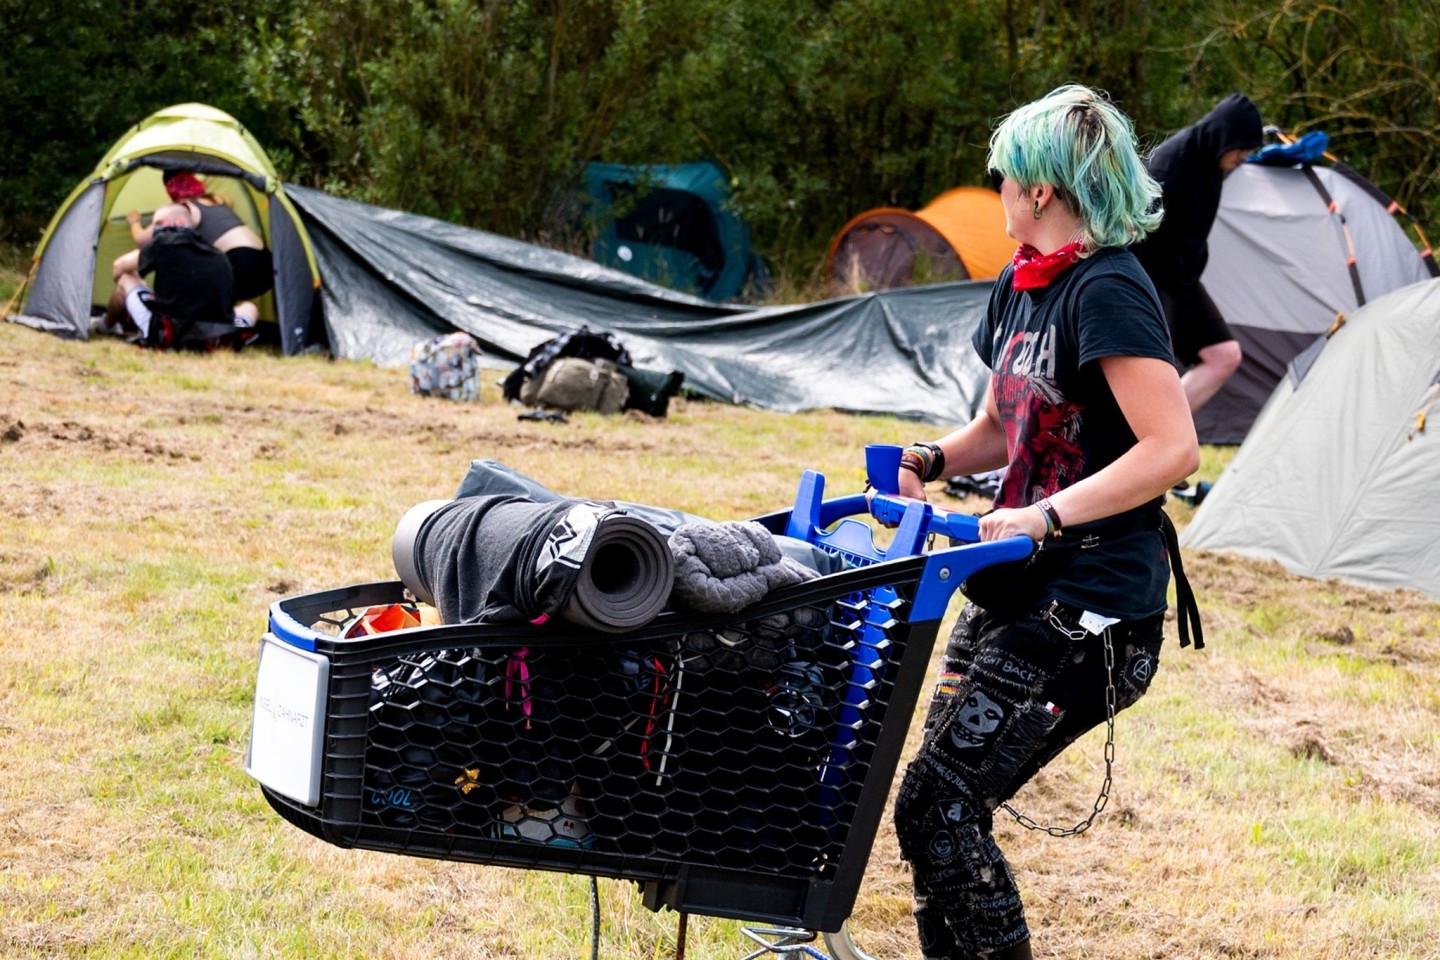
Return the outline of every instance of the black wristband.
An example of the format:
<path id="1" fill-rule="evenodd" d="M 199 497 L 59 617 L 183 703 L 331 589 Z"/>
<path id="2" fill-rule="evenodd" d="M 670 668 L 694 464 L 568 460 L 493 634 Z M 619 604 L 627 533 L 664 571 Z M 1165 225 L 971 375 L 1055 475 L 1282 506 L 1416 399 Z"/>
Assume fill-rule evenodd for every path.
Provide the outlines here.
<path id="1" fill-rule="evenodd" d="M 1047 498 L 1042 498 L 1034 504 L 1040 509 L 1047 521 L 1047 532 L 1046 539 L 1059 539 L 1062 535 L 1062 523 L 1058 512 Z"/>
<path id="2" fill-rule="evenodd" d="M 925 478 L 927 482 L 939 479 L 944 476 L 945 468 L 945 459 L 943 451 L 939 445 L 935 443 L 927 443 L 922 444 L 933 452 L 933 460 L 930 474 L 932 475 Z"/>

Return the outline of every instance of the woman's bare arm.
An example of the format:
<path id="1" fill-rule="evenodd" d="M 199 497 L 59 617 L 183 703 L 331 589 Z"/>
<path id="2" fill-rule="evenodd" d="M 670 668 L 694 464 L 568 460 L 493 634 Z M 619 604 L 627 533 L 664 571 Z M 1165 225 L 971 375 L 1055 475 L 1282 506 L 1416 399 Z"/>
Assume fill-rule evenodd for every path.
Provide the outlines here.
<path id="1" fill-rule="evenodd" d="M 1174 366 L 1161 359 L 1117 356 L 1101 359 L 1101 368 L 1121 411 L 1137 440 L 1136 445 L 1103 469 L 1048 498 L 1064 526 L 1080 524 L 1121 513 L 1160 496 L 1199 468 L 1198 446 L 1192 416 Z M 981 539 L 994 539 L 1021 534 L 1042 540 L 1046 531 L 1045 516 L 1037 506 L 998 510 L 980 520 Z"/>
<path id="2" fill-rule="evenodd" d="M 945 473 L 952 476 L 980 472 L 1005 466 L 1008 460 L 1007 441 L 994 399 L 993 378 L 986 388 L 982 408 L 969 423 L 936 441 L 944 456 Z M 912 471 L 902 469 L 899 474 L 899 495 L 915 499 L 925 500 L 924 485 Z"/>
<path id="3" fill-rule="evenodd" d="M 141 214 L 133 209 L 126 214 L 126 219 L 133 241 L 137 247 L 142 246 L 149 242 L 152 236 L 152 228 L 143 226 Z"/>

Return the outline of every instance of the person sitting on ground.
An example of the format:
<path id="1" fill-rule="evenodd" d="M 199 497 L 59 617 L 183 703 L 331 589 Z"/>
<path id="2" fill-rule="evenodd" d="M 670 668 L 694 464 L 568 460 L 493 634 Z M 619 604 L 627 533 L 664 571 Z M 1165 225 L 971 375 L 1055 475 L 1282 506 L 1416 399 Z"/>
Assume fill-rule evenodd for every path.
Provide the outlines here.
<path id="1" fill-rule="evenodd" d="M 1239 93 L 1226 97 L 1204 117 L 1165 140 L 1147 159 L 1147 171 L 1161 186 L 1164 217 L 1160 227 L 1132 249 L 1157 289 L 1171 334 L 1173 348 L 1182 373 L 1181 380 L 1192 414 L 1215 396 L 1244 359 L 1241 348 L 1200 280 L 1208 259 L 1208 237 L 1218 211 L 1224 178 L 1263 142 L 1263 126 L 1258 108 L 1250 99 Z"/>
<path id="2" fill-rule="evenodd" d="M 112 268 L 117 287 L 107 307 L 106 329 L 138 333 L 140 343 L 161 348 L 196 344 L 213 346 L 226 342 L 248 342 L 258 318 L 258 308 L 248 301 L 235 304 L 233 271 L 226 256 L 201 238 L 192 226 L 188 209 L 174 203 L 156 210 L 145 246 L 117 258 Z M 153 287 L 142 278 L 154 274 Z"/>
<path id="3" fill-rule="evenodd" d="M 252 300 L 271 290 L 274 284 L 273 259 L 262 238 L 235 213 L 226 200 L 209 192 L 203 181 L 190 171 L 166 171 L 163 175 L 165 187 L 172 201 L 185 207 L 200 237 L 226 255 L 232 267 L 235 298 L 240 301 Z M 148 241 L 151 228 L 145 227 L 139 211 L 130 211 L 126 217 L 137 248 Z"/>

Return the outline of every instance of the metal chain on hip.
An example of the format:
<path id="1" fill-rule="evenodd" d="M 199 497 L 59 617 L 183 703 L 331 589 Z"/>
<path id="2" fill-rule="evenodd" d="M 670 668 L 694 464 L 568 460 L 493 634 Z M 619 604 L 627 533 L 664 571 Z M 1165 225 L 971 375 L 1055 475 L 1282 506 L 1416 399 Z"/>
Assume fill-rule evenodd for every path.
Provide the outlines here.
<path id="1" fill-rule="evenodd" d="M 1078 836 L 1088 829 L 1107 804 L 1113 778 L 1114 746 L 1114 723 L 1117 700 L 1114 683 L 1114 654 L 1110 628 L 1106 627 L 1102 632 L 1106 677 L 1107 732 L 1104 753 L 1105 768 L 1103 781 L 1091 812 L 1084 820 L 1069 828 L 1041 825 L 1032 818 L 1018 811 L 1007 802 L 1001 804 L 1001 808 L 1011 815 L 1017 823 L 1029 830 L 1041 831 L 1051 836 L 1060 837 Z M 1082 629 L 1072 629 L 1063 624 L 1052 609 L 1047 615 L 1052 626 L 1072 639 L 1082 639 L 1086 632 Z"/>

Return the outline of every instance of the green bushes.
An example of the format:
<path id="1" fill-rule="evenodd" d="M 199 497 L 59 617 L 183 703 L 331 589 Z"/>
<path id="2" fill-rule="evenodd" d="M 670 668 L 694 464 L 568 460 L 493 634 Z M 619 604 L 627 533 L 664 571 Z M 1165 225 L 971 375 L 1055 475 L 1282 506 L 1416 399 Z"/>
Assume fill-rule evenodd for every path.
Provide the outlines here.
<path id="1" fill-rule="evenodd" d="M 369 0 L 326 10 L 300 9 L 267 31 L 251 54 L 256 93 L 264 102 L 300 106 L 292 151 L 302 161 L 297 172 L 363 199 L 459 220 L 511 236 L 554 237 L 565 225 L 560 212 L 584 160 L 675 162 L 711 157 L 731 173 L 739 206 L 763 251 L 789 273 L 814 269 L 832 233 L 855 212 L 881 203 L 917 208 L 948 187 L 979 181 L 990 126 L 1005 110 L 1069 77 L 1067 59 L 1046 42 L 1090 31 L 1088 19 L 1038 24 L 1024 42 L 1002 45 L 1004 8 L 990 3 L 893 3 L 877 0 L 779 5 L 767 0 L 570 0 L 484 4 Z M 309 138 L 322 148 L 307 156 L 301 145 Z M 1107 51 L 1084 49 L 1091 62 Z"/>
<path id="2" fill-rule="evenodd" d="M 1422 216 L 1440 200 L 1434 172 L 1440 141 L 1440 8 L 1391 0 L 1358 0 L 1341 8 L 1310 0 L 1236 0 L 1221 6 L 1178 0 L 1084 0 L 1063 4 L 865 0 L 354 0 L 327 5 L 251 0 L 200 9 L 166 0 L 131 0 L 128 9 L 82 0 L 40 20 L 22 0 L 0 0 L 0 22 L 17 38 L 0 68 L 0 92 L 11 105 L 3 120 L 10 149 L 0 160 L 0 236 L 27 243 L 64 194 L 127 125 L 168 103 L 198 99 L 228 110 L 250 126 L 290 179 L 368 201 L 556 245 L 574 245 L 569 200 L 584 161 L 679 162 L 711 157 L 728 171 L 760 251 L 789 279 L 817 274 L 828 239 L 851 215 L 882 203 L 917 209 L 949 186 L 980 182 L 988 134 L 999 115 L 1063 82 L 1078 80 L 1110 90 L 1152 145 L 1237 88 L 1257 99 L 1267 120 L 1297 133 L 1316 126 L 1330 133 L 1333 149 Z"/>
<path id="3" fill-rule="evenodd" d="M 180 102 L 200 101 L 237 114 L 251 124 L 263 143 L 271 133 L 246 90 L 245 50 L 255 18 L 280 5 L 272 0 L 238 0 L 220 5 L 167 0 L 69 0 L 63 4 L 31 0 L 0 0 L 0 34 L 5 45 L 0 60 L 0 158 L 0 240 L 31 246 L 61 201 L 129 126 L 158 109 Z"/>

